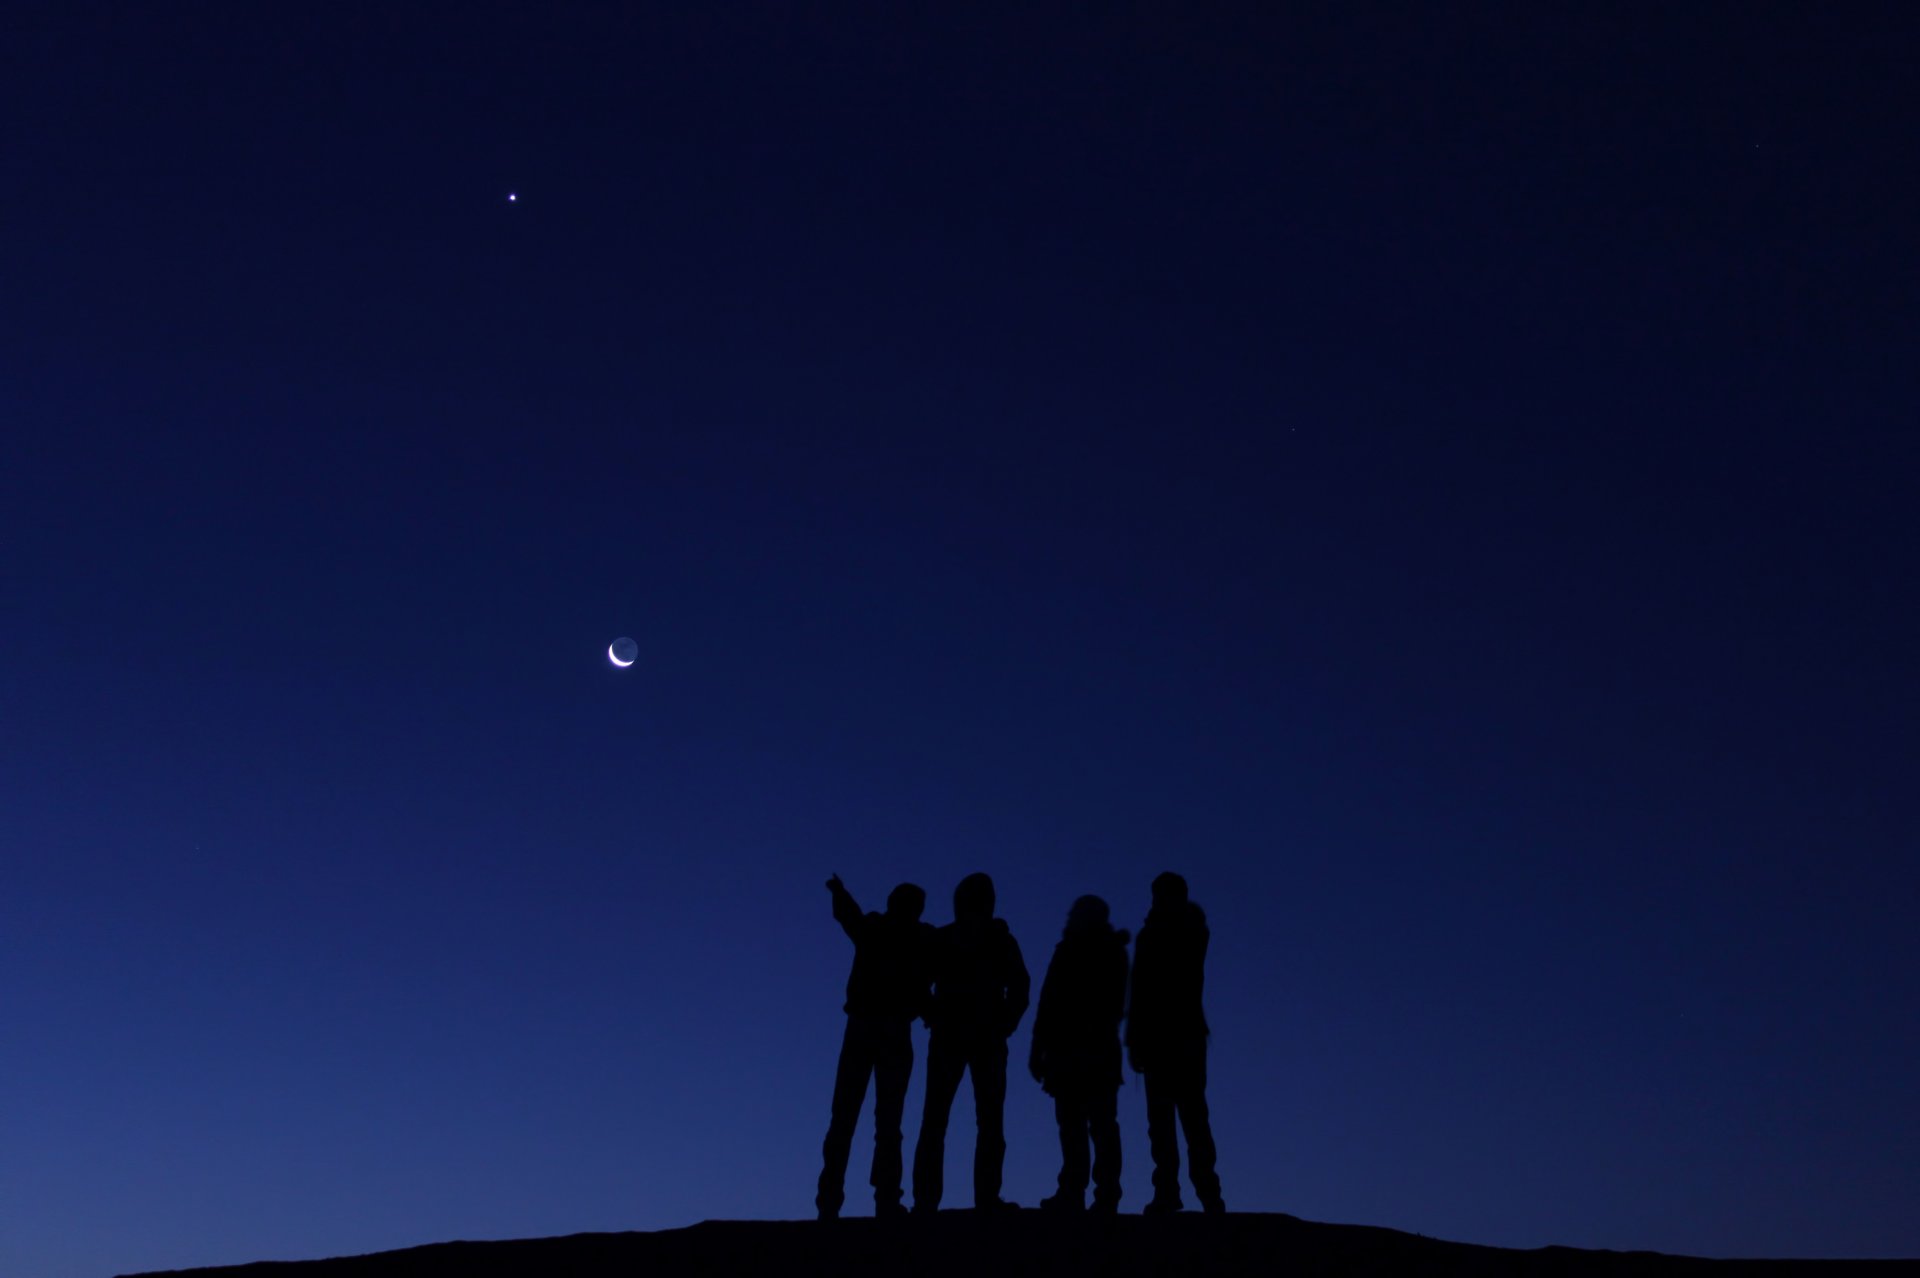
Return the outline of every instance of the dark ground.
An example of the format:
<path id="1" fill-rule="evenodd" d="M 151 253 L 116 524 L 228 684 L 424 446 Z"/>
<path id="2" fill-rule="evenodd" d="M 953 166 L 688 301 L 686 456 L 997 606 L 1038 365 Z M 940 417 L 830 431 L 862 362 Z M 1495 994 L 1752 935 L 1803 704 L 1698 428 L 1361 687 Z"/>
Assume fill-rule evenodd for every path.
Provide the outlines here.
<path id="1" fill-rule="evenodd" d="M 292 1278 L 459 1275 L 463 1278 L 555 1278 L 566 1275 L 884 1275 L 909 1274 L 943 1278 L 1018 1278 L 1022 1275 L 1286 1274 L 1291 1275 L 1699 1275 L 1920 1274 L 1920 1260 L 1856 1261 L 1780 1260 L 1709 1260 L 1644 1252 L 1587 1251 L 1558 1247 L 1522 1251 L 1442 1241 L 1381 1228 L 1314 1223 L 1279 1214 L 1185 1215 L 1151 1220 L 1140 1216 L 1058 1218 L 1027 1210 L 982 1220 L 969 1211 L 953 1211 L 930 1221 L 709 1221 L 689 1228 L 651 1233 L 583 1234 L 551 1239 L 446 1243 L 350 1258 L 297 1262 L 274 1262 L 169 1272 L 205 1275 L 285 1274 Z"/>

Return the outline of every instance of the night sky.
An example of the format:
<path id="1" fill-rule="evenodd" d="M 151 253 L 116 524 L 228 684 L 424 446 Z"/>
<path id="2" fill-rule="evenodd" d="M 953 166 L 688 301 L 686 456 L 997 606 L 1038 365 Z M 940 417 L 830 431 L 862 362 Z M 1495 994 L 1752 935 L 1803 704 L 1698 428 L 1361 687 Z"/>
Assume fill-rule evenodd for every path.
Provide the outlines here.
<path id="1" fill-rule="evenodd" d="M 0 1271 L 53 1277 L 811 1212 L 851 953 L 821 884 L 837 870 L 868 909 L 912 879 L 943 924 L 959 877 L 985 869 L 1038 981 L 1072 898 L 1097 892 L 1137 928 L 1159 870 L 1181 870 L 1211 919 L 1212 1095 L 1228 1206 L 1482 1241 L 1757 1255 L 1920 1255 L 1920 727 L 1920 16 L 1911 5 L 593 5 L 8 3 L 0 27 Z M 1007 1196 L 1031 1207 L 1059 1167 L 1049 1102 L 1023 1074 L 1027 1025 L 1013 1041 Z M 1143 1089 L 1121 1090 L 1127 1210 L 1148 1198 Z M 949 1206 L 967 1206 L 972 1108 L 962 1095 L 948 1152 Z M 871 1126 L 861 1124 L 848 1207 L 863 1212 Z"/>

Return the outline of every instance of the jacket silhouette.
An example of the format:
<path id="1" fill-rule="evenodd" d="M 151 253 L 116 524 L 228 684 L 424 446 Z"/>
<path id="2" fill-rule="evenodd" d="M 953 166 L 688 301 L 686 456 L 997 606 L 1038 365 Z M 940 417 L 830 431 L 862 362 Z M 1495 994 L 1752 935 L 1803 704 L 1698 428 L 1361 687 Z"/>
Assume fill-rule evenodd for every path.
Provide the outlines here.
<path id="1" fill-rule="evenodd" d="M 1145 1074 L 1150 1150 L 1154 1165 L 1154 1196 L 1146 1210 L 1154 1214 L 1181 1210 L 1177 1121 L 1186 1134 L 1190 1177 L 1202 1206 L 1209 1212 L 1225 1211 L 1215 1167 L 1216 1153 L 1205 1094 L 1208 1029 L 1202 1005 L 1204 962 L 1210 936 L 1203 911 L 1189 900 L 1184 878 L 1168 871 L 1153 880 L 1153 905 L 1137 937 L 1126 1036 L 1128 1055 L 1135 1069 Z"/>
<path id="2" fill-rule="evenodd" d="M 1095 1211 L 1114 1212 L 1120 1197 L 1121 1146 L 1117 1116 L 1117 1092 L 1122 1080 L 1120 1028 L 1128 980 L 1127 932 L 1110 926 L 1108 905 L 1098 896 L 1084 896 L 1075 901 L 1043 982 L 1032 1034 L 1029 1070 L 1054 1101 L 1063 1157 L 1056 1194 L 1040 1203 L 1044 1209 L 1075 1211 L 1083 1209 L 1089 1178 L 1088 1142 L 1094 1148 L 1091 1169 Z"/>
<path id="3" fill-rule="evenodd" d="M 875 1191 L 876 1215 L 902 1214 L 902 1112 L 913 1060 L 911 1022 L 926 1011 L 933 928 L 919 920 L 926 899 L 923 889 L 903 883 L 890 894 L 886 913 L 864 913 L 836 874 L 827 883 L 833 899 L 833 916 L 855 945 L 855 956 L 847 987 L 847 1023 L 835 1078 L 830 1124 L 823 1146 L 823 1167 L 817 1187 L 816 1208 L 822 1220 L 837 1216 L 844 1198 L 843 1183 L 853 1135 L 871 1077 L 875 1084 L 875 1149 L 869 1183 Z"/>
<path id="4" fill-rule="evenodd" d="M 1029 1005 L 1030 979 L 1019 947 L 1003 920 L 993 917 L 994 887 L 988 875 L 978 872 L 963 879 L 954 892 L 955 921 L 937 931 L 933 947 L 933 993 L 927 1019 L 931 1028 L 924 1111 L 913 1164 L 914 1212 L 936 1211 L 943 1193 L 944 1142 L 951 1109 L 962 1075 L 971 1071 L 977 1130 L 974 1164 L 975 1208 L 1001 1207 L 1007 1043 Z"/>

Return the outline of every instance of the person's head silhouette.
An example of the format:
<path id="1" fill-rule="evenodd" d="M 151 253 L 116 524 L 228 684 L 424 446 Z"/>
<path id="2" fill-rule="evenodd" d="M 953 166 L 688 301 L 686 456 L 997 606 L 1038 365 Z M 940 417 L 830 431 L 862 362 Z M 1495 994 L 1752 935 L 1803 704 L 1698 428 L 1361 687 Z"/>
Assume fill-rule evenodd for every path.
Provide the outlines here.
<path id="1" fill-rule="evenodd" d="M 1169 871 L 1156 876 L 1152 884 L 1153 905 L 1157 908 L 1175 908 L 1188 902 L 1188 886 L 1185 879 L 1179 874 Z"/>
<path id="2" fill-rule="evenodd" d="M 901 883 L 890 893 L 887 903 L 887 916 L 911 922 L 919 920 L 924 909 L 926 897 L 925 891 L 913 883 Z"/>
<path id="3" fill-rule="evenodd" d="M 957 922 L 982 922 L 992 917 L 995 904 L 995 891 L 991 878 L 983 871 L 966 876 L 956 887 L 953 900 L 954 914 Z"/>
<path id="4" fill-rule="evenodd" d="M 1109 907 L 1103 899 L 1094 895 L 1083 895 L 1075 900 L 1071 907 L 1066 923 L 1066 932 L 1103 931 L 1108 927 L 1110 918 Z"/>

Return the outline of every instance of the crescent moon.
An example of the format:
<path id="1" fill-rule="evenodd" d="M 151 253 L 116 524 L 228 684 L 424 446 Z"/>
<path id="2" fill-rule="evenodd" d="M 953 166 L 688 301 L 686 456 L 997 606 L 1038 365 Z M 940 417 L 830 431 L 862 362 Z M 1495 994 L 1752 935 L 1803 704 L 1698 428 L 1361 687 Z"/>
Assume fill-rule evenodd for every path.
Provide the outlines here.
<path id="1" fill-rule="evenodd" d="M 630 666 L 635 662 L 632 660 L 622 661 L 614 652 L 611 644 L 607 652 L 610 661 L 616 666 L 623 668 Z"/>

